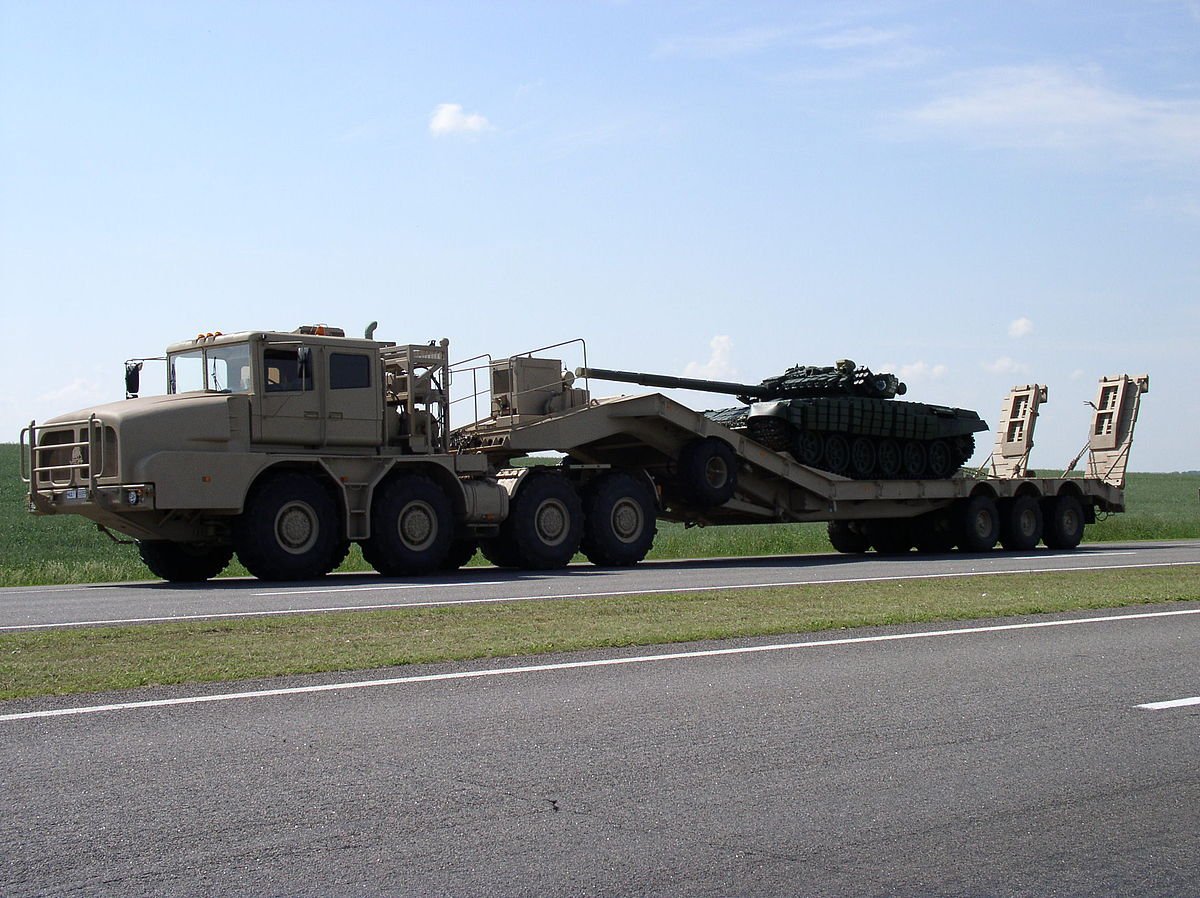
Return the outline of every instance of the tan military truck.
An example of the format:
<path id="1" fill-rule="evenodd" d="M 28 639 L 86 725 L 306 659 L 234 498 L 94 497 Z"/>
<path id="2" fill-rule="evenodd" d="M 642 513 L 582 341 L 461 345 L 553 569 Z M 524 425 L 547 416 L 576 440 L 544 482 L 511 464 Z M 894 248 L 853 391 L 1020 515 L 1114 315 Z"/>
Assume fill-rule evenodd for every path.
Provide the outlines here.
<path id="1" fill-rule="evenodd" d="M 526 354 L 451 367 L 447 342 L 403 345 L 347 336 L 337 328 L 306 326 L 293 331 L 204 334 L 166 349 L 166 395 L 139 396 L 142 359 L 126 363 L 126 400 L 58 417 L 22 430 L 22 473 L 35 514 L 83 514 L 115 538 L 132 538 L 151 571 L 169 581 L 201 581 L 221 572 L 235 554 L 260 579 L 314 579 L 337 567 L 354 541 L 380 574 L 404 576 L 457 568 L 479 549 L 497 566 L 533 569 L 562 568 L 579 551 L 597 565 L 635 565 L 651 549 L 657 519 L 704 525 L 824 521 L 838 551 L 988 551 L 999 541 L 1006 549 L 1073 548 L 1097 514 L 1124 510 L 1124 476 L 1140 399 L 1149 381 L 1121 376 L 1101 380 L 1084 477 L 1035 477 L 1027 470 L 1034 425 L 1046 391 L 1036 384 L 1015 388 L 1006 401 L 989 470 L 928 479 L 853 479 L 805 464 L 660 393 L 595 400 L 556 359 Z M 449 386 L 454 369 L 461 376 L 484 376 L 491 413 L 451 432 Z M 560 464 L 514 467 L 514 461 L 546 449 L 566 454 Z"/>

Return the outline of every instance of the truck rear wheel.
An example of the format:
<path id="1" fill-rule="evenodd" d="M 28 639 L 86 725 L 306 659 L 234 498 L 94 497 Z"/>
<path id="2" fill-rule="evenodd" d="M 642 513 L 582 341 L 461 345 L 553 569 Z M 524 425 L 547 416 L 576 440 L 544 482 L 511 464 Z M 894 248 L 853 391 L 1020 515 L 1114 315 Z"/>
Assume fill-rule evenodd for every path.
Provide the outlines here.
<path id="1" fill-rule="evenodd" d="M 1082 539 L 1085 522 L 1083 507 L 1077 498 L 1071 495 L 1061 495 L 1049 502 L 1049 508 L 1045 518 L 1043 539 L 1047 547 L 1053 549 L 1073 549 L 1078 546 Z"/>
<path id="2" fill-rule="evenodd" d="M 1029 496 L 1018 496 L 1001 507 L 1000 543 L 1008 551 L 1026 551 L 1035 548 L 1043 535 L 1043 518 L 1041 509 L 1037 500 Z"/>
<path id="3" fill-rule="evenodd" d="M 968 499 L 959 507 L 957 543 L 961 550 L 971 552 L 983 552 L 990 551 L 998 540 L 1000 527 L 998 510 L 995 502 L 990 496 L 978 495 Z"/>
<path id="4" fill-rule="evenodd" d="M 609 566 L 625 566 L 635 564 L 643 559 L 652 546 L 655 533 L 655 500 L 651 489 L 644 481 L 623 472 L 611 472 L 594 480 L 584 498 L 584 528 L 580 549 L 594 565 Z"/>
<path id="5" fill-rule="evenodd" d="M 244 510 L 233 526 L 233 542 L 238 558 L 251 574 L 263 580 L 302 580 L 324 576 L 344 558 L 345 542 L 340 533 L 340 519 L 335 501 L 329 490 L 312 477 L 296 472 L 285 472 L 269 476 L 255 485 L 246 501 Z"/>
<path id="6" fill-rule="evenodd" d="M 867 552 L 871 545 L 870 540 L 862 530 L 862 523 L 855 521 L 835 520 L 828 522 L 827 529 L 828 537 L 832 547 L 839 553 L 850 554 L 859 554 Z"/>
<path id="7" fill-rule="evenodd" d="M 918 552 L 926 554 L 943 554 L 951 551 L 956 545 L 956 536 L 952 516 L 943 509 L 919 516 L 912 521 L 912 530 L 915 545 Z"/>
<path id="8" fill-rule="evenodd" d="M 202 582 L 218 575 L 225 569 L 233 555 L 233 547 L 226 545 L 209 545 L 163 541 L 138 541 L 138 549 L 141 559 L 155 576 L 170 582 Z"/>
<path id="9" fill-rule="evenodd" d="M 501 525 L 499 537 L 489 545 L 485 545 L 485 555 L 502 566 L 513 566 L 539 570 L 554 569 L 566 566 L 579 548 L 583 529 L 583 511 L 580 499 L 573 486 L 565 477 L 554 474 L 531 473 L 520 483 L 510 503 L 508 516 Z"/>
<path id="10" fill-rule="evenodd" d="M 426 573 L 440 568 L 447 557 L 453 535 L 453 511 L 449 498 L 432 480 L 421 474 L 402 474 L 392 478 L 383 485 L 373 502 L 371 516 L 371 537 L 363 543 L 363 557 L 383 576 L 406 576 Z"/>

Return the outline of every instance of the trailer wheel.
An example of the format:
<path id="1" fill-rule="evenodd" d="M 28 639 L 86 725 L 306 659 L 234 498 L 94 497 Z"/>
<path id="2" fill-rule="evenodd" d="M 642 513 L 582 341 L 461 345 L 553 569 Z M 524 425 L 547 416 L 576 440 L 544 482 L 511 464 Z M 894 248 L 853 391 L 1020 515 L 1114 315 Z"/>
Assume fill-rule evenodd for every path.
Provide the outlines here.
<path id="1" fill-rule="evenodd" d="M 581 501 L 572 484 L 564 477 L 553 474 L 534 473 L 526 476 L 517 489 L 510 503 L 509 515 L 501 525 L 497 553 L 506 565 L 539 570 L 560 568 L 566 566 L 579 548 L 583 529 L 583 511 Z"/>
<path id="2" fill-rule="evenodd" d="M 1029 496 L 1018 496 L 1001 507 L 1000 543 L 1008 551 L 1027 551 L 1036 547 L 1043 535 L 1043 516 L 1039 501 Z"/>
<path id="3" fill-rule="evenodd" d="M 626 566 L 635 564 L 643 559 L 652 546 L 655 533 L 655 501 L 651 489 L 644 481 L 623 472 L 610 472 L 597 479 L 583 498 L 584 528 L 580 549 L 593 564 L 603 566 Z"/>
<path id="4" fill-rule="evenodd" d="M 371 537 L 363 543 L 363 556 L 380 573 L 386 576 L 404 576 L 426 573 L 440 568 L 448 553 L 452 537 L 453 510 L 445 492 L 426 476 L 418 474 L 403 474 L 387 481 L 374 500 L 371 513 Z"/>
<path id="5" fill-rule="evenodd" d="M 904 519 L 882 519 L 867 522 L 867 531 L 872 545 L 879 554 L 891 555 L 906 554 L 913 548 L 914 542 L 912 529 L 908 520 Z"/>
<path id="6" fill-rule="evenodd" d="M 991 550 L 998 540 L 1000 527 L 998 510 L 995 501 L 987 495 L 978 495 L 964 501 L 959 508 L 957 543 L 961 551 L 976 552 L 985 552 Z"/>
<path id="7" fill-rule="evenodd" d="M 334 498 L 322 484 L 310 476 L 293 472 L 284 472 L 267 477 L 254 487 L 233 527 L 233 544 L 239 559 L 251 574 L 263 580 L 300 580 L 321 577 L 334 568 L 344 556 L 345 545 L 340 533 L 340 519 Z"/>
<path id="8" fill-rule="evenodd" d="M 1052 549 L 1075 549 L 1082 539 L 1085 522 L 1083 507 L 1077 498 L 1071 495 L 1061 495 L 1052 500 L 1048 500 L 1049 506 L 1048 512 L 1045 516 L 1043 539 L 1046 546 Z"/>
<path id="9" fill-rule="evenodd" d="M 943 554 L 949 552 L 955 547 L 956 537 L 953 518 L 945 509 L 920 515 L 912 522 L 914 541 L 917 551 L 924 554 Z"/>
<path id="10" fill-rule="evenodd" d="M 456 539 L 451 542 L 448 553 L 440 566 L 440 570 L 451 571 L 456 570 L 467 564 L 474 556 L 479 547 L 478 543 L 471 539 Z"/>
<path id="11" fill-rule="evenodd" d="M 722 440 L 714 437 L 692 440 L 681 449 L 677 467 L 678 479 L 687 499 L 699 507 L 713 507 L 722 505 L 733 496 L 737 482 L 736 461 L 732 448 Z"/>
<path id="12" fill-rule="evenodd" d="M 870 540 L 862 530 L 862 523 L 856 521 L 834 520 L 827 523 L 828 537 L 832 547 L 839 553 L 850 554 L 858 554 L 865 553 L 870 547 Z"/>
<path id="13" fill-rule="evenodd" d="M 154 540 L 138 542 L 139 555 L 151 573 L 164 580 L 172 582 L 201 582 L 221 574 L 232 558 L 234 549 L 228 545 L 208 545 Z"/>

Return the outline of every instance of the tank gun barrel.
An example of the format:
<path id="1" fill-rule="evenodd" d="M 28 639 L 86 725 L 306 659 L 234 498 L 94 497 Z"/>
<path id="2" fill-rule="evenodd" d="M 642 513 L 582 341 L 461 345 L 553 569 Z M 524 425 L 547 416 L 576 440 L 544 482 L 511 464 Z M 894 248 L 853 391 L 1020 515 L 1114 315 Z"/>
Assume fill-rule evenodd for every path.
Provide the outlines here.
<path id="1" fill-rule="evenodd" d="M 636 384 L 641 386 L 674 389 L 685 389 L 736 396 L 767 397 L 771 392 L 761 385 L 752 385 L 737 383 L 623 371 L 592 367 L 580 367 L 575 370 L 576 376 L 602 380 Z"/>

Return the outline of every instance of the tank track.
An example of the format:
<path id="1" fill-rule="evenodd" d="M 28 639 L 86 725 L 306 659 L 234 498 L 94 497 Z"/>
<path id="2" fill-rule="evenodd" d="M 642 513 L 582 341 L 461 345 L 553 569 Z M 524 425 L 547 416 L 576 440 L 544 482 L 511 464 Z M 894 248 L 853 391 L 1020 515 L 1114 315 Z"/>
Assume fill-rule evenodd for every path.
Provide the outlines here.
<path id="1" fill-rule="evenodd" d="M 747 420 L 747 433 L 754 440 L 776 451 L 788 452 L 798 461 L 808 466 L 855 479 L 871 480 L 917 478 L 943 479 L 952 477 L 975 452 L 975 439 L 973 434 L 925 440 L 892 438 L 810 430 L 799 431 L 787 422 L 777 417 L 760 417 Z"/>

